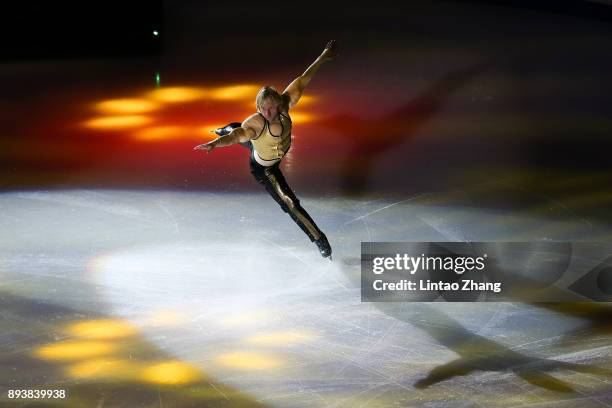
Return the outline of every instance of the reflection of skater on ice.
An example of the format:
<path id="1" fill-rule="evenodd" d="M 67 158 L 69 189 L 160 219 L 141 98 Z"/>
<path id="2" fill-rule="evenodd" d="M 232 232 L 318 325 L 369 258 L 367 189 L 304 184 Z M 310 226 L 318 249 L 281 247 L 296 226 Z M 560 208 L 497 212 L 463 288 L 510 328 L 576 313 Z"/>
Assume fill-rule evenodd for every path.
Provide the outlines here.
<path id="1" fill-rule="evenodd" d="M 306 211 L 300 204 L 299 200 L 287 183 L 280 169 L 280 162 L 290 148 L 292 124 L 289 113 L 289 109 L 296 105 L 306 87 L 322 64 L 332 59 L 336 54 L 335 41 L 330 41 L 320 56 L 307 69 L 304 73 L 289 84 L 282 94 L 270 86 L 263 87 L 257 95 L 256 102 L 257 112 L 246 119 L 241 123 L 233 123 L 215 132 L 221 136 L 210 142 L 196 146 L 194 149 L 210 152 L 217 147 L 223 147 L 239 143 L 247 143 L 251 151 L 250 162 L 251 172 L 257 181 L 264 186 L 268 192 L 317 246 L 322 256 L 331 258 L 332 250 L 326 237 Z"/>

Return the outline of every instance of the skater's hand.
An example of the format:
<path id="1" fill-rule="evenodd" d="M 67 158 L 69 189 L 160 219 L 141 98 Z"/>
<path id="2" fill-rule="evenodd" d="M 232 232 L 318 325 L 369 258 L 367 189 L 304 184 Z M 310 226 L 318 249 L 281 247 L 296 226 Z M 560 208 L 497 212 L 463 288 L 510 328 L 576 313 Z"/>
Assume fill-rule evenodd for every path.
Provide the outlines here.
<path id="1" fill-rule="evenodd" d="M 194 150 L 203 150 L 209 153 L 216 147 L 216 144 L 214 140 L 207 143 L 198 145 L 194 147 Z"/>
<path id="2" fill-rule="evenodd" d="M 336 41 L 334 40 L 330 40 L 327 44 L 324 50 L 321 55 L 321 58 L 325 61 L 329 61 L 335 58 L 335 57 L 339 55 L 338 52 L 338 48 L 336 45 Z"/>

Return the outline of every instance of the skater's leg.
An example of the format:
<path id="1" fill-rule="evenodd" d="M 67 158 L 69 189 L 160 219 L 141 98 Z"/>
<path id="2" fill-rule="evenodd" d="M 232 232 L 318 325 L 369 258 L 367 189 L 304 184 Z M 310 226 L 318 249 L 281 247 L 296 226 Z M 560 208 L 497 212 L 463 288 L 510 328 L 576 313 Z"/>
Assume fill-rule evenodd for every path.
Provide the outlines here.
<path id="1" fill-rule="evenodd" d="M 303 207 L 301 206 L 300 201 L 295 195 L 295 194 L 284 178 L 284 176 L 277 166 L 276 170 L 271 170 L 281 190 L 286 193 L 286 194 L 293 203 L 297 210 L 299 212 L 311 223 L 316 227 L 316 225 L 314 221 Z"/>
<path id="2" fill-rule="evenodd" d="M 265 187 L 268 192 L 277 202 L 285 212 L 289 214 L 294 221 L 317 246 L 322 256 L 331 258 L 331 248 L 324 233 L 318 227 L 302 206 L 292 190 L 287 183 L 277 164 L 269 167 L 262 166 L 253 160 L 251 160 L 251 172 L 257 181 Z"/>
<path id="3" fill-rule="evenodd" d="M 285 212 L 287 212 L 291 217 L 309 237 L 313 241 L 317 240 L 321 237 L 322 233 L 316 224 L 301 205 L 299 201 L 292 190 L 288 185 L 281 172 L 278 165 L 274 165 L 265 169 L 265 176 L 267 180 L 265 185 L 270 194 L 280 199 L 279 203 Z"/>

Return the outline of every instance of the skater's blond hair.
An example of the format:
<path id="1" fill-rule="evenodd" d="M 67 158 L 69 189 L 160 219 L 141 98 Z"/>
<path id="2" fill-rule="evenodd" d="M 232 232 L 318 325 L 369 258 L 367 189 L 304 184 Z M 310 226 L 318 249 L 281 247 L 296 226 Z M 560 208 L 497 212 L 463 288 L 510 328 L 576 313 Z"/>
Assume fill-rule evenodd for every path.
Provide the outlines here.
<path id="1" fill-rule="evenodd" d="M 256 107 L 258 111 L 266 100 L 270 100 L 280 105 L 282 102 L 282 97 L 274 87 L 270 86 L 263 86 L 259 91 L 256 97 Z"/>

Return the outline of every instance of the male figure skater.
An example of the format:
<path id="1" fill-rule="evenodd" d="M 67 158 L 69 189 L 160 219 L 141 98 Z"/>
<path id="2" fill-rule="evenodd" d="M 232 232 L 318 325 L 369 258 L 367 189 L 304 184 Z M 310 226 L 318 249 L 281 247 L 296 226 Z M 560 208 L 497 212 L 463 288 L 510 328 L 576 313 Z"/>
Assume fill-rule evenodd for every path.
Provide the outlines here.
<path id="1" fill-rule="evenodd" d="M 287 183 L 280 169 L 280 162 L 290 148 L 292 123 L 288 111 L 297 104 L 304 90 L 322 64 L 334 58 L 336 54 L 335 41 L 331 40 L 327 45 L 319 57 L 307 68 L 305 72 L 290 83 L 281 95 L 273 87 L 265 86 L 258 93 L 256 99 L 257 113 L 250 116 L 241 123 L 234 123 L 215 131 L 220 137 L 207 143 L 196 146 L 193 150 L 204 150 L 209 153 L 217 147 L 223 147 L 239 143 L 247 143 L 251 151 L 250 162 L 251 172 L 257 181 L 265 187 L 268 192 L 295 222 L 317 246 L 322 256 L 331 258 L 332 250 L 326 237 L 306 211 Z"/>

